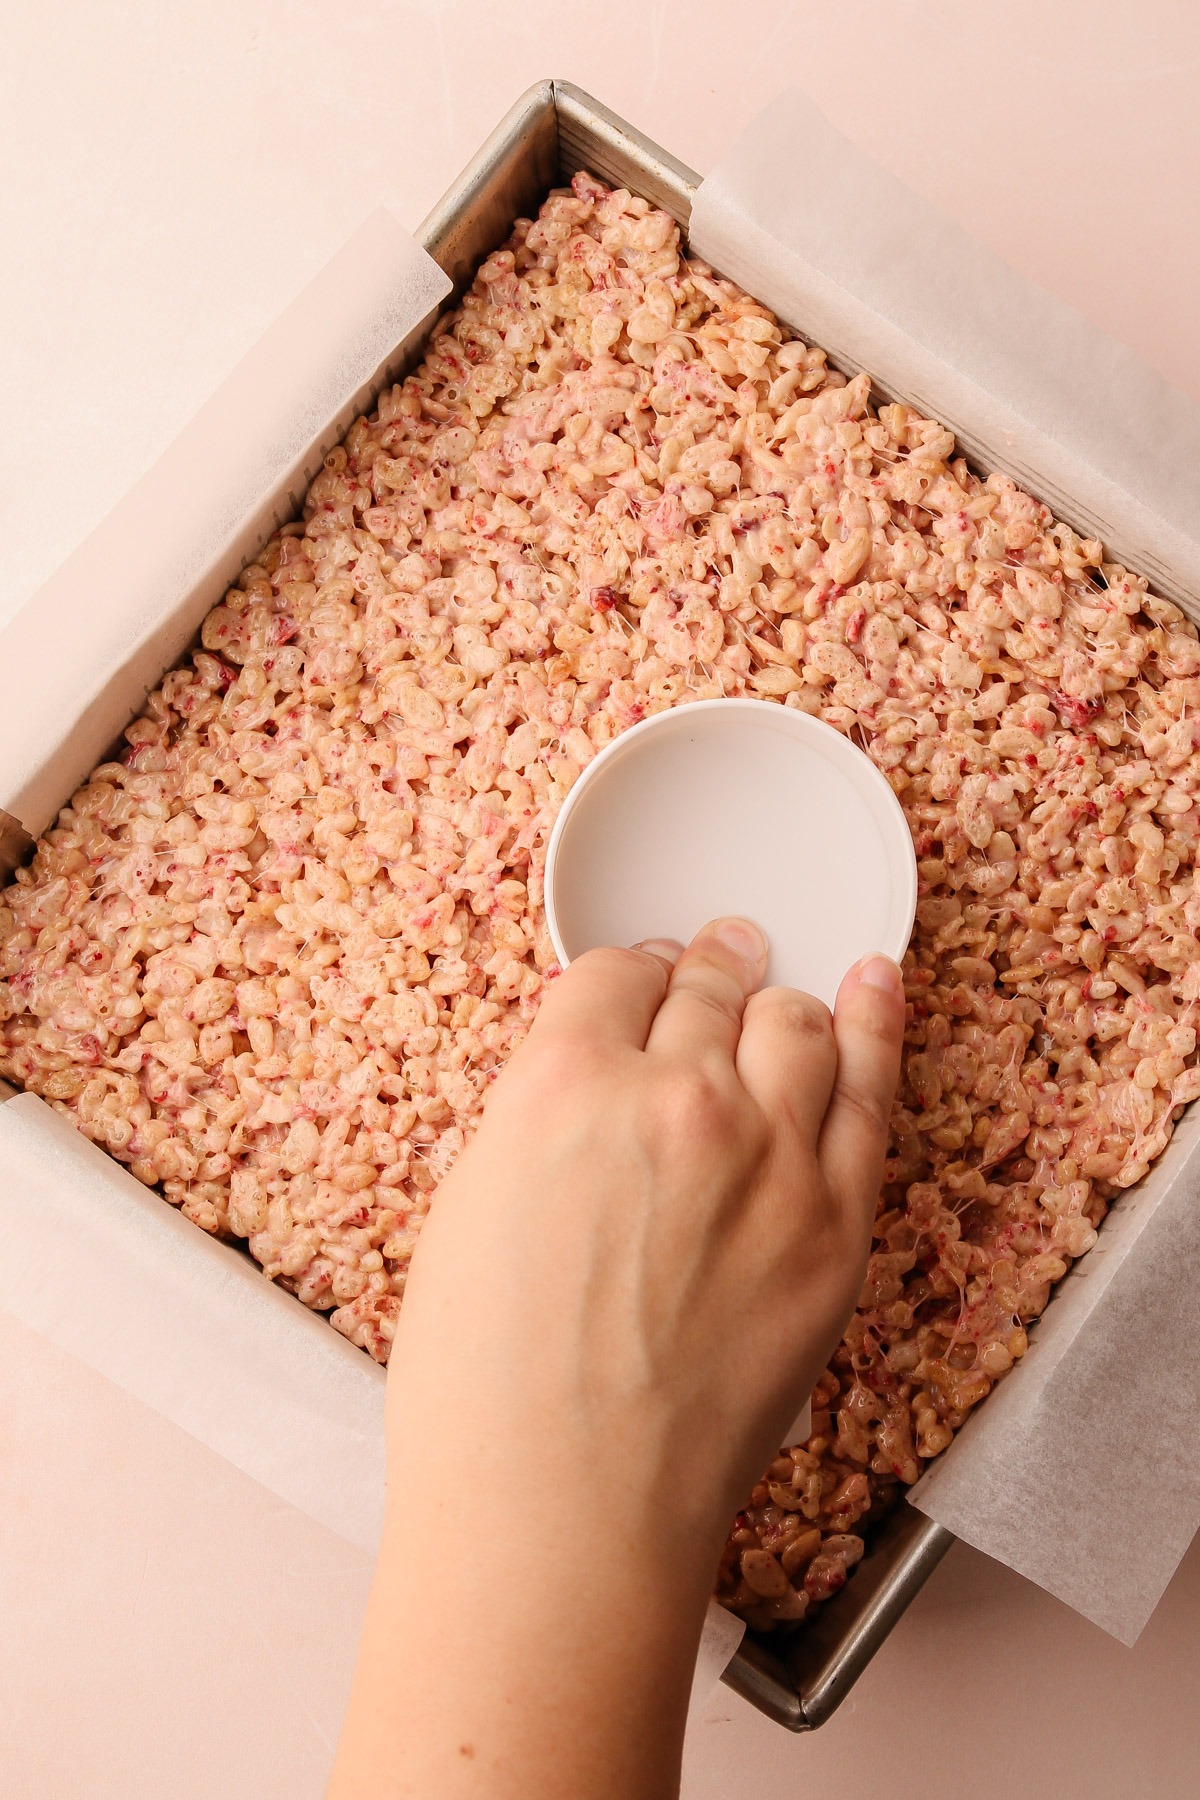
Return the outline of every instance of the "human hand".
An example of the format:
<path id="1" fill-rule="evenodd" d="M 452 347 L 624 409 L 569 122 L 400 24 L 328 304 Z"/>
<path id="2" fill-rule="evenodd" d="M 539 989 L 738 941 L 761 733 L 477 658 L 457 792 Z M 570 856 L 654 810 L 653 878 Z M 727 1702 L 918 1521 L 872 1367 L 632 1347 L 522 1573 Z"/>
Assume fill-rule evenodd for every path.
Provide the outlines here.
<path id="1" fill-rule="evenodd" d="M 668 943 L 588 953 L 548 993 L 528 1038 L 495 1083 L 477 1133 L 440 1189 L 415 1253 L 390 1363 L 388 1519 L 342 1760 L 343 1792 L 508 1796 L 664 1795 L 674 1791 L 692 1662 L 722 1543 L 734 1512 L 777 1449 L 849 1318 L 865 1271 L 905 1015 L 899 970 L 885 958 L 870 958 L 843 981 L 833 1018 L 820 1002 L 787 989 L 758 990 L 767 950 L 756 928 L 728 919 L 705 929 L 685 952 Z M 386 1732 L 400 1695 L 407 1702 L 393 1739 Z"/>
<path id="2" fill-rule="evenodd" d="M 479 1131 L 440 1191 L 416 1253 L 396 1348 L 402 1360 L 438 1317 L 440 1382 L 456 1381 L 504 1418 L 506 1435 L 553 1430 L 599 1481 L 611 1446 L 617 1453 L 611 1484 L 661 1490 L 687 1465 L 690 1502 L 673 1502 L 719 1548 L 730 1518 L 777 1449 L 847 1323 L 863 1279 L 899 1062 L 905 1008 L 899 971 L 887 958 L 870 958 L 844 981 L 833 1020 L 821 1002 L 787 989 L 758 990 L 767 948 L 754 926 L 727 920 L 705 930 L 683 954 L 670 945 L 593 952 L 573 964 L 551 989 L 527 1040 L 495 1084 Z M 396 1393 L 400 1411 L 408 1411 L 409 1380 Z"/>

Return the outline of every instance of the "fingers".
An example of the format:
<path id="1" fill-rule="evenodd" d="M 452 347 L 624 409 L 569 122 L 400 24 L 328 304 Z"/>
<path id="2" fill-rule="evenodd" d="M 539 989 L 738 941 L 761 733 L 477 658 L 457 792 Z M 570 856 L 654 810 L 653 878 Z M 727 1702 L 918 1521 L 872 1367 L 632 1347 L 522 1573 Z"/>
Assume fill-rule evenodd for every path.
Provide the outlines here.
<path id="1" fill-rule="evenodd" d="M 673 960 L 680 948 L 669 940 L 654 940 L 636 949 L 595 949 L 576 959 L 549 987 L 529 1036 L 541 1043 L 557 1034 L 587 1037 L 588 1042 L 622 1044 L 643 1049 L 653 1021 L 666 993 Z"/>
<path id="2" fill-rule="evenodd" d="M 746 1005 L 736 1055 L 736 1070 L 743 1086 L 773 1123 L 788 1121 L 809 1147 L 816 1144 L 830 1099 L 839 1060 L 829 1008 L 809 994 L 786 988 L 770 988 L 753 995 Z"/>
<path id="3" fill-rule="evenodd" d="M 898 1078 L 905 1017 L 904 991 L 900 969 L 886 957 L 874 956 L 864 959 L 843 979 L 833 1015 L 838 1064 L 832 1095 L 818 1144 L 818 1156 L 832 1189 L 846 1204 L 862 1206 L 867 1223 L 873 1217 L 886 1149 L 888 1120 Z"/>
<path id="4" fill-rule="evenodd" d="M 652 1024 L 646 1046 L 649 1053 L 692 1058 L 714 1056 L 732 1061 L 739 1037 L 746 1000 L 757 988 L 765 971 L 768 943 L 759 928 L 745 919 L 721 919 L 705 927 L 682 953 L 672 973 L 667 993 Z"/>

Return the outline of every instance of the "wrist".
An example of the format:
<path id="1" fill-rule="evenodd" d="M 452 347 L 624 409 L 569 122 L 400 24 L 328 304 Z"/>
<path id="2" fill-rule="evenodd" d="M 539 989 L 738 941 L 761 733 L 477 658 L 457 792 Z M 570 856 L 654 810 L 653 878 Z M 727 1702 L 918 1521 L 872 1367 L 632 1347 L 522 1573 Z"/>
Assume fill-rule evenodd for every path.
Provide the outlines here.
<path id="1" fill-rule="evenodd" d="M 389 1668 L 387 1692 L 359 1680 L 362 1714 L 392 1747 L 397 1796 L 435 1794 L 446 1800 L 486 1793 L 498 1800 L 573 1800 L 599 1793 L 597 1775 L 605 1774 L 604 1791 L 638 1799 L 675 1793 L 695 1657 L 716 1565 L 713 1554 L 647 1519 L 643 1502 L 617 1506 L 581 1481 L 552 1480 L 544 1458 L 529 1479 L 491 1483 L 461 1454 L 455 1478 L 430 1481 L 427 1463 L 397 1454 L 367 1624 L 364 1665 Z M 422 1721 L 416 1739 L 404 1733 L 404 1717 Z M 387 1654 L 369 1654 L 386 1633 Z"/>
<path id="2" fill-rule="evenodd" d="M 677 1478 L 648 1478 L 631 1452 L 618 1459 L 543 1441 L 523 1448 L 507 1436 L 497 1456 L 486 1436 L 469 1443 L 459 1439 L 443 1450 L 415 1444 L 392 1452 L 384 1540 L 389 1553 L 411 1555 L 412 1544 L 465 1547 L 476 1576 L 486 1570 L 486 1582 L 527 1586 L 530 1600 L 545 1615 L 580 1603 L 618 1609 L 644 1597 L 655 1608 L 702 1609 L 712 1587 L 728 1521 L 721 1506 L 692 1492 L 677 1492 Z"/>

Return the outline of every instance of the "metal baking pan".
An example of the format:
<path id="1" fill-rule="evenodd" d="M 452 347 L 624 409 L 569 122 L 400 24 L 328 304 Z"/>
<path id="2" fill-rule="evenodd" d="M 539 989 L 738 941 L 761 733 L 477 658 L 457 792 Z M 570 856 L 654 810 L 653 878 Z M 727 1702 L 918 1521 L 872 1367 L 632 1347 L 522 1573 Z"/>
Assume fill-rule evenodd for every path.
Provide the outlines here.
<path id="1" fill-rule="evenodd" d="M 566 183 L 578 168 L 640 195 L 672 215 L 686 234 L 700 177 L 572 84 L 548 80 L 536 84 L 519 100 L 414 235 L 453 280 L 456 295 L 468 285 L 478 264 L 508 236 L 515 219 L 534 215 L 550 188 Z M 953 1535 L 902 1503 L 872 1532 L 866 1554 L 847 1585 L 792 1637 L 747 1635 L 723 1678 L 767 1716 L 797 1731 L 816 1728 L 832 1714 L 950 1545 Z M 280 479 L 247 526 L 244 540 L 255 550 L 280 525 L 294 518 L 327 450 L 340 441 L 357 415 L 373 406 L 380 392 L 419 362 L 434 322 L 433 316 L 407 338 Z M 0 883 L 29 855 L 33 841 L 16 819 L 0 811 Z M 248 559 L 207 569 L 191 598 L 208 610 Z M 0 1104 L 15 1091 L 0 1081 Z M 804 336 L 802 321 L 787 322 Z"/>

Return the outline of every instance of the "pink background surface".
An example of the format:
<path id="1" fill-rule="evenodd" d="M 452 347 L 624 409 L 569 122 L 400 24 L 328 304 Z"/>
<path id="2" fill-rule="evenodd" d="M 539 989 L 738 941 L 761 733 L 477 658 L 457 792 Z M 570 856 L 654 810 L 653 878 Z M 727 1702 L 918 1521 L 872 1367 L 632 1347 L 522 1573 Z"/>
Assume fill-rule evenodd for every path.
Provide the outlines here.
<path id="1" fill-rule="evenodd" d="M 1200 286 L 1200 13 L 1177 0 L 1018 0 L 972 10 L 946 0 L 644 4 L 642 0 L 361 0 L 350 10 L 299 0 L 113 0 L 103 8 L 49 1 L 8 20 L 0 94 L 0 231 L 7 277 L 0 292 L 0 384 L 8 427 L 0 448 L 0 623 L 143 471 L 283 305 L 380 201 L 415 226 L 520 90 L 544 74 L 575 79 L 703 172 L 754 111 L 790 82 L 810 91 L 841 129 L 1023 270 L 1070 300 L 1200 399 L 1194 296 Z M 13 1800 L 304 1799 L 321 1795 L 345 1698 L 368 1571 L 365 1558 L 43 1340 L 0 1315 L 0 1783 Z M 1169 1800 L 1195 1793 L 1200 1553 L 1194 1546 L 1136 1650 L 1125 1651 L 1016 1576 L 956 1547 L 836 1719 L 814 1738 L 791 1739 L 720 1688 L 692 1745 L 686 1800 L 731 1800 L 833 1787 L 846 1800 L 956 1794 L 998 1800 L 1028 1786 L 1089 1800 L 1133 1793 Z M 1153 1479 L 1138 1471 L 1130 1500 L 1153 1522 Z"/>

